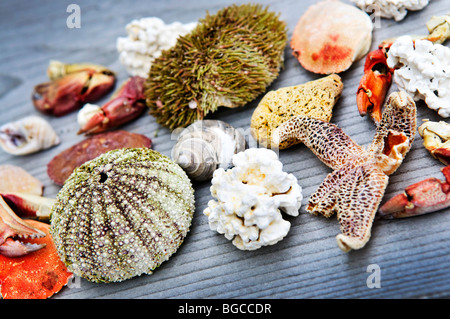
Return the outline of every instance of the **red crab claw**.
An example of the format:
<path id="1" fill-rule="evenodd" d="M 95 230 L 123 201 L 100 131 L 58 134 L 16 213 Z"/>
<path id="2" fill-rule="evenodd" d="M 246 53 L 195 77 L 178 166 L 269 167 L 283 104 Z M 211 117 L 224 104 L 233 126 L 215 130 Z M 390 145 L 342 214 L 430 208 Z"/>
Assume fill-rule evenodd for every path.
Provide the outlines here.
<path id="1" fill-rule="evenodd" d="M 395 196 L 384 204 L 379 210 L 379 217 L 387 219 L 401 218 L 425 214 L 439 210 L 450 206 L 450 165 L 443 168 L 442 171 L 447 181 L 442 181 L 436 178 L 428 178 L 405 188 L 405 192 Z"/>
<path id="2" fill-rule="evenodd" d="M 134 119 L 140 115 L 146 107 L 144 93 L 143 95 L 145 78 L 135 76 L 128 79 L 106 104 L 103 105 L 98 111 L 88 116 L 87 122 L 81 128 L 78 133 L 94 134 L 99 133 L 126 123 Z"/>
<path id="3" fill-rule="evenodd" d="M 48 82 L 42 83 L 35 86 L 32 96 L 32 100 L 35 107 L 40 111 L 44 113 L 56 116 L 62 116 L 80 108 L 84 103 L 93 102 L 99 99 L 109 92 L 114 87 L 115 81 L 115 76 L 113 72 L 105 68 L 94 65 L 90 67 L 86 67 L 61 76 Z"/>
<path id="4" fill-rule="evenodd" d="M 388 47 L 380 45 L 380 48 L 369 53 L 366 58 L 364 68 L 364 75 L 360 82 L 357 93 L 357 105 L 360 115 L 365 116 L 368 112 L 375 122 L 379 123 L 381 119 L 382 109 L 387 92 L 391 84 L 394 70 L 388 67 L 385 53 Z"/>
<path id="5" fill-rule="evenodd" d="M 40 249 L 46 246 L 41 244 L 23 243 L 14 239 L 14 237 L 25 238 L 41 238 L 46 236 L 46 234 L 40 230 L 31 226 L 19 218 L 6 203 L 0 195 L 0 254 L 9 257 L 19 257 Z"/>

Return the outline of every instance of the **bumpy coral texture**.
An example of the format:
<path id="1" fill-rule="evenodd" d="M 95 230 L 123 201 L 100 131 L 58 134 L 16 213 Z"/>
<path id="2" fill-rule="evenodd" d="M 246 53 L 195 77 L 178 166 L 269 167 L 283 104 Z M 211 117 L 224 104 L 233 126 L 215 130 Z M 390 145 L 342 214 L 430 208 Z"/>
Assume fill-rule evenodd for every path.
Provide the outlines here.
<path id="1" fill-rule="evenodd" d="M 127 37 L 121 37 L 117 38 L 116 46 L 119 53 L 119 60 L 125 67 L 128 73 L 133 76 L 147 77 L 149 71 L 154 59 L 158 58 L 161 54 L 163 50 L 167 50 L 176 44 L 178 36 L 183 35 L 189 32 L 196 26 L 195 22 L 184 24 L 177 21 L 169 24 L 157 17 L 145 17 L 140 19 L 135 19 L 126 25 Z"/>
<path id="2" fill-rule="evenodd" d="M 121 149 L 108 152 L 84 164 L 74 171 L 57 196 L 57 201 L 53 208 L 51 224 L 51 232 L 61 259 L 72 272 L 91 281 L 98 282 L 111 282 L 120 281 L 143 274 L 149 274 L 176 251 L 183 241 L 189 230 L 194 210 L 194 198 L 192 186 L 184 171 L 167 157 L 155 151 L 145 148 L 139 149 Z"/>
<path id="3" fill-rule="evenodd" d="M 283 218 L 280 209 L 289 215 L 296 216 L 301 205 L 302 196 L 301 189 L 294 175 L 282 171 L 282 164 L 273 150 L 252 148 L 234 155 L 233 160 L 234 167 L 226 171 L 221 168 L 217 169 L 212 180 L 211 193 L 217 200 L 210 200 L 204 213 L 209 219 L 210 228 L 222 234 L 241 250 L 254 250 L 266 245 L 272 245 L 283 239 L 287 234 L 290 228 L 290 222 Z"/>
<path id="4" fill-rule="evenodd" d="M 369 239 L 372 223 L 388 182 L 388 176 L 394 172 L 402 162 L 413 141 L 416 127 L 416 110 L 414 101 L 404 92 L 395 92 L 389 97 L 380 123 L 378 127 L 372 143 L 366 149 L 358 145 L 336 125 L 304 116 L 295 117 L 278 128 L 274 133 L 274 141 L 281 141 L 292 139 L 296 139 L 304 143 L 321 161 L 334 170 L 325 179 L 316 191 L 311 196 L 306 210 L 313 214 L 320 214 L 328 218 L 336 212 L 340 224 L 342 233 L 337 236 L 337 241 L 340 248 L 345 251 L 363 248 Z"/>
<path id="5" fill-rule="evenodd" d="M 373 11 L 381 17 L 386 18 L 394 18 L 396 22 L 403 20 L 407 14 L 408 10 L 415 11 L 420 10 L 427 6 L 429 2 L 428 0 L 350 0 L 354 3 L 360 8 L 368 12 L 368 13 L 372 13 Z"/>
<path id="6" fill-rule="evenodd" d="M 439 115 L 446 118 L 450 116 L 450 48 L 440 44 L 434 44 L 430 41 L 426 40 L 415 40 L 414 42 L 410 36 L 402 36 L 397 39 L 389 49 L 387 62 L 390 68 L 399 68 L 395 71 L 393 79 L 398 86 L 406 91 L 416 100 L 424 100 L 427 106 L 431 109 L 437 111 Z"/>

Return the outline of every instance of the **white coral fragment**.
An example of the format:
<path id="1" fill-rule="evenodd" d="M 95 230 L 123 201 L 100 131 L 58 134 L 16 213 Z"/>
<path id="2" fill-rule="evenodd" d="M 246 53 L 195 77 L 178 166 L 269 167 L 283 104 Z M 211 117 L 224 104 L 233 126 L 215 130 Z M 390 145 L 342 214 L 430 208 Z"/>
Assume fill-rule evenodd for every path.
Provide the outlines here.
<path id="1" fill-rule="evenodd" d="M 390 68 L 397 68 L 394 73 L 394 81 L 398 87 L 406 91 L 416 100 L 424 100 L 428 107 L 438 112 L 439 115 L 446 118 L 450 116 L 450 48 L 444 46 L 440 44 L 434 44 L 427 40 L 415 40 L 414 43 L 410 36 L 401 36 L 392 45 L 388 52 L 388 56 L 387 63 Z"/>
<path id="2" fill-rule="evenodd" d="M 283 166 L 275 152 L 269 149 L 261 148 L 250 148 L 233 156 L 233 168 L 226 170 L 220 168 L 215 171 L 212 181 L 211 194 L 217 200 L 210 200 L 204 214 L 208 216 L 210 228 L 222 234 L 241 250 L 254 250 L 266 245 L 272 245 L 283 239 L 287 234 L 290 228 L 291 223 L 283 218 L 280 209 L 290 216 L 298 216 L 303 197 L 301 188 L 298 184 L 296 177 L 283 171 Z"/>
<path id="3" fill-rule="evenodd" d="M 120 37 L 117 39 L 116 46 L 119 53 L 119 60 L 125 67 L 128 73 L 133 76 L 140 76 L 146 78 L 151 67 L 153 60 L 160 56 L 161 52 L 170 48 L 176 43 L 178 36 L 187 34 L 196 26 L 196 22 L 184 24 L 178 22 L 174 22 L 170 24 L 165 24 L 164 21 L 157 17 L 147 17 L 133 20 L 125 26 L 128 37 Z"/>
<path id="4" fill-rule="evenodd" d="M 391 19 L 395 19 L 395 21 L 399 21 L 403 20 L 406 15 L 408 10 L 413 11 L 417 11 L 422 9 L 429 4 L 429 0 L 350 0 L 354 3 L 361 9 L 367 12 L 371 13 L 373 12 L 383 18 Z"/>

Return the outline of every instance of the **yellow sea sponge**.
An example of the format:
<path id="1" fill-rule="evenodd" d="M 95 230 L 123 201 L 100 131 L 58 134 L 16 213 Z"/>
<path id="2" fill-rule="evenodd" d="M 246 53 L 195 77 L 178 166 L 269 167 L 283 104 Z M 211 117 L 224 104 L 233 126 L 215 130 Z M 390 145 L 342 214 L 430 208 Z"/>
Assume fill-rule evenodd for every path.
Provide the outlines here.
<path id="1" fill-rule="evenodd" d="M 262 99 L 252 115 L 251 122 L 251 131 L 254 138 L 264 147 L 270 147 L 272 132 L 280 125 L 291 118 L 298 115 L 304 115 L 313 118 L 329 122 L 332 116 L 332 110 L 341 95 L 343 88 L 343 83 L 339 75 L 335 74 L 331 75 L 299 85 L 282 88 L 277 90 L 268 92 Z M 286 141 L 278 146 L 282 150 L 295 144 L 295 141 Z"/>

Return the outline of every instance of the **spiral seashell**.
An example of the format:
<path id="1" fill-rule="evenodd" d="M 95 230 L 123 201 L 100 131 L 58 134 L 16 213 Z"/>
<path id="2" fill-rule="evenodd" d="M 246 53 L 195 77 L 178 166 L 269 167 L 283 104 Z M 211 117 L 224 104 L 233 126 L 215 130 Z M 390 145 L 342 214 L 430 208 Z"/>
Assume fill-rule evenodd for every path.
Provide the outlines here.
<path id="1" fill-rule="evenodd" d="M 204 181 L 211 178 L 215 170 L 220 167 L 226 169 L 230 167 L 232 162 L 232 156 L 246 148 L 246 143 L 244 135 L 227 123 L 219 120 L 200 120 L 190 125 L 182 131 L 178 138 L 176 143 L 172 149 L 171 158 L 182 167 L 190 178 L 196 181 Z"/>
<path id="2" fill-rule="evenodd" d="M 121 281 L 143 274 L 150 274 L 176 251 L 183 241 L 189 230 L 194 211 L 194 191 L 188 177 L 180 167 L 166 156 L 147 148 L 125 148 L 107 152 L 77 168 L 68 179 L 56 197 L 56 202 L 52 209 L 51 232 L 60 257 L 72 273 L 94 282 L 114 282 Z"/>
<path id="3" fill-rule="evenodd" d="M 37 116 L 29 116 L 17 121 L 8 123 L 0 127 L 0 144 L 5 151 L 14 155 L 25 155 L 37 152 L 41 150 L 49 148 L 60 143 L 60 139 L 59 137 L 48 122 L 42 118 Z"/>

